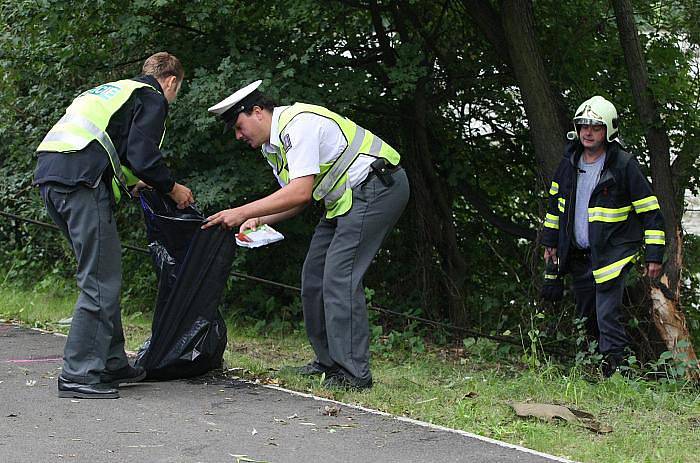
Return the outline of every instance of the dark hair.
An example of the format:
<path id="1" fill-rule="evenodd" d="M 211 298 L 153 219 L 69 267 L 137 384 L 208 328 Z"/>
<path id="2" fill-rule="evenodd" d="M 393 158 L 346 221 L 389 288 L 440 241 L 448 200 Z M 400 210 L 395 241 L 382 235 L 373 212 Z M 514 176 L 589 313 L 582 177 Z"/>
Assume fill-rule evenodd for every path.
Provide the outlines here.
<path id="1" fill-rule="evenodd" d="M 171 76 L 175 76 L 180 83 L 184 78 L 184 69 L 178 58 L 167 52 L 158 52 L 147 58 L 142 67 L 142 74 L 152 76 L 159 79 Z"/>
<path id="2" fill-rule="evenodd" d="M 252 94 L 246 98 L 245 104 L 245 108 L 244 112 L 250 116 L 255 105 L 262 109 L 266 109 L 272 112 L 275 107 L 277 106 L 276 102 L 272 99 L 257 91 Z"/>

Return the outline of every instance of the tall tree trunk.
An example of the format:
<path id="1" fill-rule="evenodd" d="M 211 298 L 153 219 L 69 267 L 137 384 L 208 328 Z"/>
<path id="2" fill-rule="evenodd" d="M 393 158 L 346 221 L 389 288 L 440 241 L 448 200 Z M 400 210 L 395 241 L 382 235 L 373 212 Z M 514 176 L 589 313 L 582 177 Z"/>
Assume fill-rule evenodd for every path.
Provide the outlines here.
<path id="1" fill-rule="evenodd" d="M 641 47 L 632 7 L 629 0 L 612 0 L 622 47 L 634 98 L 643 125 L 650 153 L 652 178 L 654 186 L 666 223 L 665 228 L 668 258 L 659 284 L 651 285 L 650 292 L 652 303 L 652 317 L 661 337 L 669 350 L 679 357 L 690 361 L 697 360 L 691 341 L 685 318 L 680 306 L 681 271 L 683 262 L 683 240 L 681 224 L 682 212 L 677 200 L 679 193 L 674 181 L 670 159 L 670 141 L 665 127 L 658 110 L 658 106 L 649 83 L 647 67 Z M 688 373 L 694 379 L 700 379 L 700 371 L 694 370 Z"/>
<path id="2" fill-rule="evenodd" d="M 413 98 L 404 100 L 402 111 L 406 116 L 404 126 L 407 152 L 403 153 L 402 160 L 410 179 L 412 192 L 409 213 L 416 227 L 415 252 L 415 268 L 422 270 L 416 274 L 417 283 L 422 290 L 424 308 L 427 314 L 436 319 L 448 318 L 455 325 L 464 326 L 469 318 L 465 301 L 466 297 L 467 263 L 459 246 L 453 215 L 451 193 L 439 176 L 432 155 L 427 117 L 432 111 L 427 102 L 426 87 L 428 79 L 424 78 L 417 82 Z M 369 10 L 385 64 L 389 69 L 397 65 L 389 34 L 384 27 L 379 4 L 376 0 L 369 0 Z M 398 8 L 394 7 L 387 8 L 393 18 L 400 35 L 405 38 L 410 37 L 409 28 L 410 21 L 404 15 L 412 13 L 410 8 Z M 426 65 L 430 60 L 426 58 Z M 439 267 L 435 265 L 437 259 Z"/>
<path id="3" fill-rule="evenodd" d="M 547 177 L 551 177 L 561 159 L 565 144 L 563 134 L 567 132 L 568 120 L 551 86 L 537 42 L 531 0 L 502 0 L 501 5 L 501 18 L 511 63 L 515 75 L 520 87 L 524 105 L 530 126 L 531 137 L 540 169 Z"/>
<path id="4" fill-rule="evenodd" d="M 414 94 L 414 98 L 406 109 L 406 114 L 410 115 L 406 125 L 407 129 L 406 136 L 410 150 L 402 159 L 411 178 L 414 219 L 417 225 L 418 233 L 416 246 L 418 247 L 417 257 L 427 257 L 434 262 L 434 253 L 437 251 L 440 271 L 424 277 L 424 281 L 432 295 L 426 295 L 429 306 L 441 308 L 440 313 L 431 313 L 433 317 L 440 318 L 445 317 L 461 327 L 469 321 L 465 300 L 467 265 L 459 247 L 452 211 L 452 203 L 450 195 L 435 169 L 431 153 L 426 116 L 429 112 L 423 85 L 419 83 Z"/>
<path id="5" fill-rule="evenodd" d="M 512 71 L 520 91 L 530 129 L 530 138 L 533 145 L 540 175 L 545 189 L 562 156 L 565 144 L 564 135 L 569 129 L 570 121 L 560 95 L 554 89 L 547 74 L 535 31 L 532 0 L 501 0 L 499 13 L 489 0 L 462 0 L 463 5 L 475 24 L 493 47 L 496 53 Z"/>

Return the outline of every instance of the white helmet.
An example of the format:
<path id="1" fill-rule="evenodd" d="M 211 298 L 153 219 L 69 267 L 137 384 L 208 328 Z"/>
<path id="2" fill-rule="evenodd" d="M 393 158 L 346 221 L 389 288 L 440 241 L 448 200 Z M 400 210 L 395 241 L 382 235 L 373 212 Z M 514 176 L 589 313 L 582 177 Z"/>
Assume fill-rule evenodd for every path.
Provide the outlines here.
<path id="1" fill-rule="evenodd" d="M 618 136 L 618 117 L 616 109 L 611 102 L 600 96 L 594 96 L 581 104 L 577 110 L 573 119 L 576 136 L 578 135 L 580 125 L 605 125 L 607 130 L 607 141 L 610 142 L 617 140 Z"/>

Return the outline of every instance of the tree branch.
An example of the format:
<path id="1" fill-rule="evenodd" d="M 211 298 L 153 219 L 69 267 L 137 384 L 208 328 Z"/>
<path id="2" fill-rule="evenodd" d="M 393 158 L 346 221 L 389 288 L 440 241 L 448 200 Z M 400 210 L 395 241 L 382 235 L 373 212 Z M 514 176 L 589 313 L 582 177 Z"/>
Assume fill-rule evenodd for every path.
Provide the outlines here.
<path id="1" fill-rule="evenodd" d="M 537 232 L 530 228 L 515 223 L 510 220 L 496 214 L 485 199 L 486 194 L 463 183 L 458 188 L 458 190 L 469 204 L 475 208 L 481 217 L 493 226 L 510 235 L 530 241 L 534 242 L 537 237 Z"/>

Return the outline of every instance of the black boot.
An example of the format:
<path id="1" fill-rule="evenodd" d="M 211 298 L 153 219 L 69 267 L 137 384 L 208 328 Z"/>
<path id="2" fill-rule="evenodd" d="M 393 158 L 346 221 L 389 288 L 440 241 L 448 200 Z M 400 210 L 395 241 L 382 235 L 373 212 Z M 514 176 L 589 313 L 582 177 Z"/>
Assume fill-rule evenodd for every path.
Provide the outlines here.
<path id="1" fill-rule="evenodd" d="M 624 360 L 622 356 L 618 355 L 606 355 L 601 365 L 601 369 L 602 373 L 605 378 L 609 378 L 616 372 L 622 373 L 620 367 L 624 365 Z"/>

